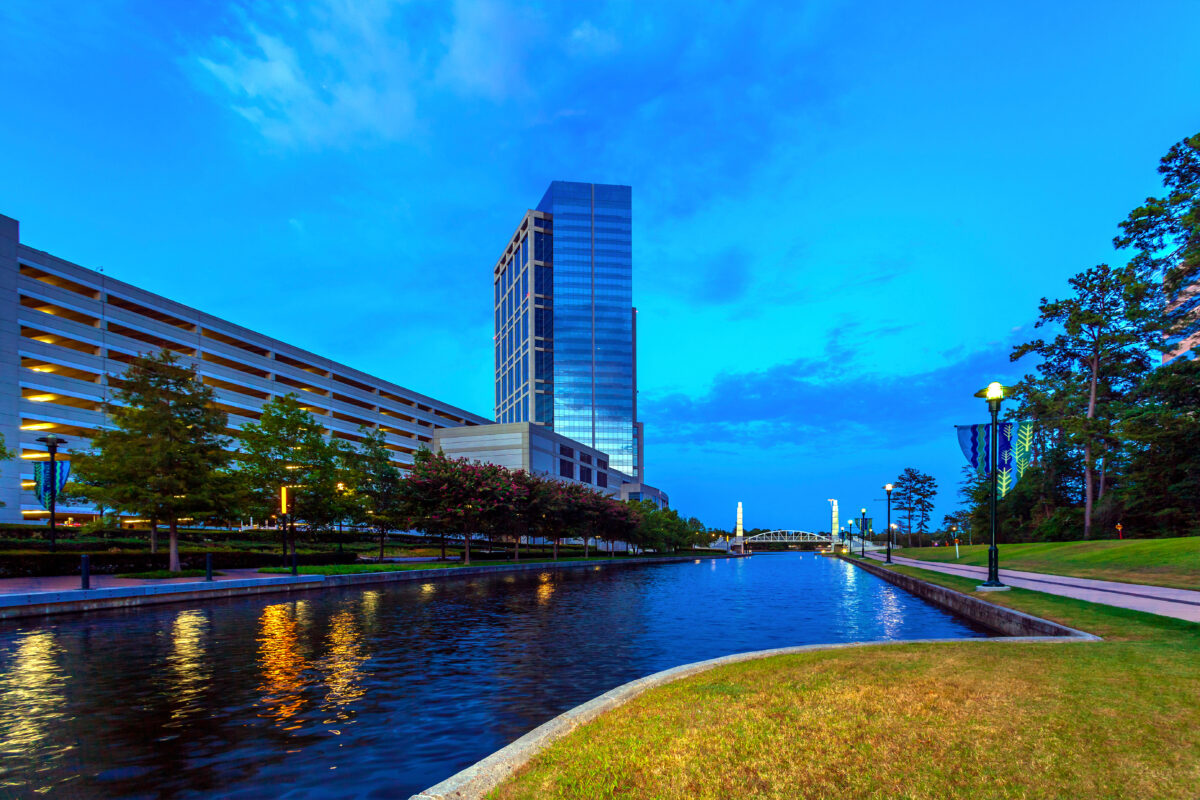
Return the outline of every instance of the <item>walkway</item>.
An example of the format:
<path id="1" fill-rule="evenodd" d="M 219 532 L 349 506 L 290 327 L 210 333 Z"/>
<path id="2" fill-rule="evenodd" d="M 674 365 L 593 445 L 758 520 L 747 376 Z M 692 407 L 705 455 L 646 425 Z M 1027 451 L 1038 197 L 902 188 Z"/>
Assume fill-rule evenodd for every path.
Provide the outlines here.
<path id="1" fill-rule="evenodd" d="M 1009 570 L 1001 568 L 999 572 L 1002 583 L 1009 586 L 1037 591 L 1196 622 L 1200 622 L 1200 591 L 1099 580 L 1032 572 Z M 893 553 L 893 563 L 986 581 L 987 568 L 983 567 L 941 562 L 930 562 L 899 556 Z M 882 561 L 884 556 L 869 553 L 867 557 Z"/>

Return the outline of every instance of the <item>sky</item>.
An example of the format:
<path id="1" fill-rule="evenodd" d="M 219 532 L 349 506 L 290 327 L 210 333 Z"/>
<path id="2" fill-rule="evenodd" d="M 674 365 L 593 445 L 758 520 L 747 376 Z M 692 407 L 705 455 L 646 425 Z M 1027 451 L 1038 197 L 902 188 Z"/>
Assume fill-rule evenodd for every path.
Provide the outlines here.
<path id="1" fill-rule="evenodd" d="M 934 522 L 955 508 L 962 461 L 952 425 L 985 422 L 986 408 L 972 394 L 991 380 L 1014 381 L 1032 366 L 1009 363 L 1012 346 L 1033 337 L 1039 298 L 1062 296 L 1069 276 L 1099 262 L 1125 260 L 1110 244 L 1121 218 L 1159 188 L 1155 166 L 1171 144 L 1200 130 L 1200 3 L 1035 2 L 538 3 L 315 0 L 311 3 L 129 0 L 7 0 L 0 11 L 0 213 L 18 219 L 25 243 L 480 414 L 492 415 L 491 268 L 523 214 L 555 178 L 633 186 L 634 296 L 639 312 L 639 412 L 646 425 L 647 481 L 666 490 L 680 513 L 728 530 L 741 500 L 747 527 L 828 530 L 828 497 L 883 520 L 882 485 L 910 466 L 935 475 L 940 488 Z"/>

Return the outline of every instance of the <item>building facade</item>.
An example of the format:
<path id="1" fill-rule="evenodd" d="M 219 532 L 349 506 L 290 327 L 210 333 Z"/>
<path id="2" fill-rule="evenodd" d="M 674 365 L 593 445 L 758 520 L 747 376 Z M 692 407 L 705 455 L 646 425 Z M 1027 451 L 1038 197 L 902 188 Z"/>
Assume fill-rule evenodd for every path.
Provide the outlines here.
<path id="1" fill-rule="evenodd" d="M 631 188 L 626 186 L 556 181 L 551 184 L 536 208 L 526 212 L 493 270 L 495 317 L 495 410 L 497 423 L 529 422 L 546 427 L 608 455 L 614 468 L 639 481 L 645 476 L 641 428 L 637 420 L 636 310 L 632 306 L 632 225 Z"/>
<path id="2" fill-rule="evenodd" d="M 109 378 L 120 375 L 135 355 L 167 349 L 195 368 L 202 381 L 214 389 L 218 407 L 229 415 L 229 434 L 260 418 L 260 408 L 274 397 L 296 393 L 330 436 L 359 442 L 359 426 L 381 430 L 398 466 L 408 468 L 417 449 L 432 446 L 434 434 L 440 428 L 490 424 L 490 420 L 135 287 L 20 243 L 18 222 L 0 214 L 0 434 L 18 457 L 0 465 L 0 521 L 12 522 L 40 520 L 46 515 L 33 493 L 33 463 L 49 456 L 37 439 L 51 432 L 65 439 L 65 451 L 87 449 L 91 435 L 108 423 L 102 406 L 110 399 Z M 91 508 L 66 508 L 61 513 L 90 516 Z"/>

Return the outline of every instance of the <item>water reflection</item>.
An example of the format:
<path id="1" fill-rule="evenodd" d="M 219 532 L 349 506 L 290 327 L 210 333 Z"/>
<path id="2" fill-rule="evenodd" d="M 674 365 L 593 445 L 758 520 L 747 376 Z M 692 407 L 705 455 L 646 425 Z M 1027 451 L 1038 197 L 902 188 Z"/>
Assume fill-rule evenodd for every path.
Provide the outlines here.
<path id="1" fill-rule="evenodd" d="M 202 696 L 209 684 L 210 670 L 205 647 L 208 624 L 207 616 L 200 610 L 191 609 L 179 613 L 172 624 L 171 633 L 171 651 L 167 658 L 168 671 L 173 679 L 171 683 L 171 695 L 175 703 L 171 713 L 171 727 L 195 713 L 203 713 Z"/>
<path id="2" fill-rule="evenodd" d="M 43 630 L 29 633 L 21 638 L 5 668 L 0 684 L 4 700 L 0 723 L 5 756 L 15 754 L 36 763 L 54 755 L 51 750 L 69 749 L 69 745 L 55 747 L 51 745 L 55 725 L 64 715 L 66 700 L 63 689 L 66 676 L 59 661 L 61 653 L 53 632 Z"/>
<path id="3" fill-rule="evenodd" d="M 292 730 L 287 723 L 303 709 L 306 701 L 303 694 L 305 662 L 299 646 L 297 614 L 299 604 L 279 604 L 265 607 L 260 617 L 259 654 L 262 681 L 258 688 L 262 695 L 263 716 L 273 719 L 283 730 Z"/>
<path id="4" fill-rule="evenodd" d="M 362 665 L 368 658 L 359 628 L 352 610 L 342 610 L 331 619 L 327 645 L 327 653 L 320 663 L 326 690 L 325 701 L 321 710 L 333 716 L 324 720 L 327 725 L 351 720 L 350 706 L 364 695 Z"/>
<path id="5" fill-rule="evenodd" d="M 181 606 L 106 612 L 0 629 L 0 796 L 29 796 L 38 791 L 72 797 L 257 798 L 261 797 L 408 796 L 459 770 L 572 706 L 628 681 L 668 667 L 735 652 L 817 642 L 978 635 L 959 620 L 837 560 L 783 554 L 709 563 L 558 571 L 548 564 L 521 574 L 328 590 L 306 594 L 301 602 L 260 596 L 223 600 L 180 611 Z M 332 787 L 328 778 L 333 769 L 352 779 Z"/>

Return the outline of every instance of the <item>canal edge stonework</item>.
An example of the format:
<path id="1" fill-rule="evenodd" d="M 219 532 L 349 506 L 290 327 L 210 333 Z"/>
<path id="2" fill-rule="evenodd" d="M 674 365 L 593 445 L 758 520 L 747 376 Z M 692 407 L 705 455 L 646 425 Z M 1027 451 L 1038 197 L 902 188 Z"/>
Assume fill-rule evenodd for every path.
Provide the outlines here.
<path id="1" fill-rule="evenodd" d="M 1101 641 L 1100 637 L 1044 619 L 1000 606 L 911 577 L 849 559 L 843 559 L 927 601 L 1005 635 L 1000 638 L 895 640 L 798 646 L 740 653 L 671 668 L 621 685 L 548 721 L 498 751 L 419 794 L 411 796 L 409 800 L 476 800 L 497 787 L 552 743 L 600 716 L 631 701 L 648 690 L 724 665 L 782 655 L 860 647 L 969 642 L 1003 642 L 1008 643 Z"/>

